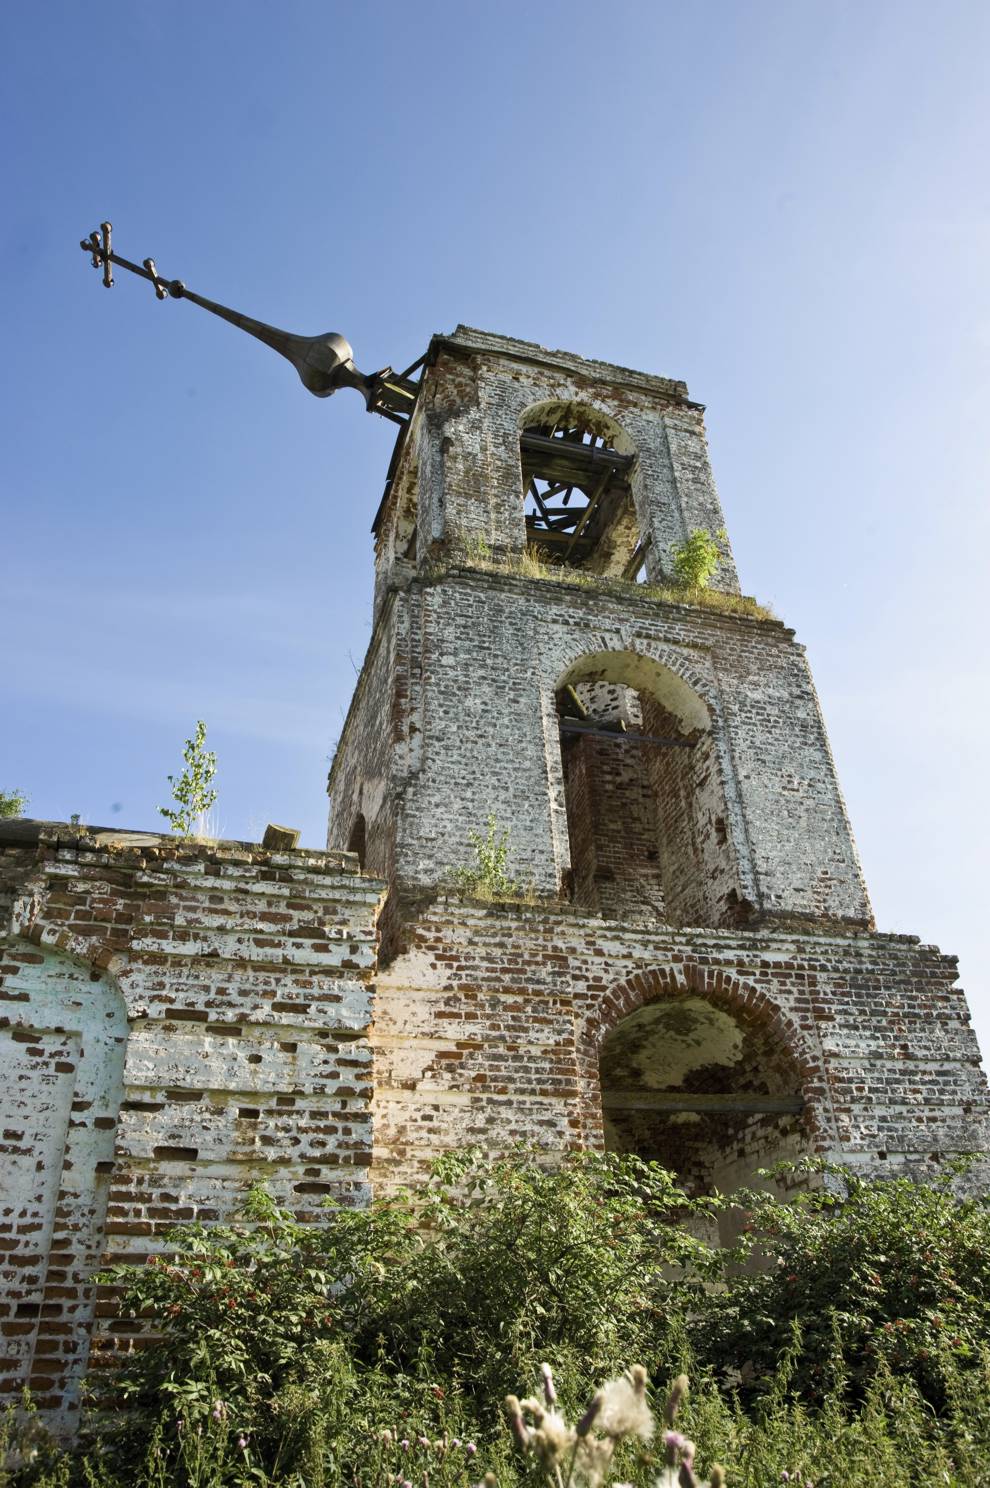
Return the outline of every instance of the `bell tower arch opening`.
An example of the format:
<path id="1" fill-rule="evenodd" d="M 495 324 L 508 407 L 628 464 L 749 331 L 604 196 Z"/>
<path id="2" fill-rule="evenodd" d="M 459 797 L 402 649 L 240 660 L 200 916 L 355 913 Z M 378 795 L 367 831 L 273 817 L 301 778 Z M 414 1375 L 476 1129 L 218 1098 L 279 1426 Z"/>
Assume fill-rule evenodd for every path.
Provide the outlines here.
<path id="1" fill-rule="evenodd" d="M 520 458 L 527 550 L 549 566 L 576 568 L 604 576 L 635 579 L 644 567 L 644 551 L 634 497 L 636 448 L 612 418 L 591 406 L 569 401 L 548 401 L 527 409 L 520 422 Z"/>
<path id="2" fill-rule="evenodd" d="M 676 1174 L 683 1187 L 692 1195 L 731 1191 L 753 1182 L 758 1169 L 784 1159 L 795 1160 L 814 1148 L 805 1112 L 802 1072 L 796 1058 L 769 1017 L 748 1016 L 739 1009 L 686 988 L 648 1002 L 626 1016 L 607 1035 L 598 1051 L 605 1148 L 660 1162 Z M 720 1218 L 720 1240 L 727 1245 L 736 1237 L 739 1216 L 730 1213 Z"/>
<path id="3" fill-rule="evenodd" d="M 715 927 L 743 922 L 751 909 L 739 883 L 738 856 L 729 826 L 729 814 L 710 708 L 684 679 L 652 658 L 633 652 L 609 652 L 583 656 L 561 677 L 556 690 L 574 902 L 617 919 Z"/>

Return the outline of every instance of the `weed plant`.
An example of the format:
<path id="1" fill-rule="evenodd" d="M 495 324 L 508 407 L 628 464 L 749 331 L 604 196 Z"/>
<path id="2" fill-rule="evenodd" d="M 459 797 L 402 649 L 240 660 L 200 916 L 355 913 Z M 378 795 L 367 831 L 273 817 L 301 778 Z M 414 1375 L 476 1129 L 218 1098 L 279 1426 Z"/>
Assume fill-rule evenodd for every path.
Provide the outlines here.
<path id="1" fill-rule="evenodd" d="M 527 885 L 513 878 L 508 870 L 510 828 L 500 828 L 496 815 L 490 813 L 486 821 L 485 834 L 472 830 L 467 834 L 475 862 L 449 870 L 447 876 L 452 886 L 471 897 L 489 902 L 528 900 L 535 903 L 535 895 Z"/>

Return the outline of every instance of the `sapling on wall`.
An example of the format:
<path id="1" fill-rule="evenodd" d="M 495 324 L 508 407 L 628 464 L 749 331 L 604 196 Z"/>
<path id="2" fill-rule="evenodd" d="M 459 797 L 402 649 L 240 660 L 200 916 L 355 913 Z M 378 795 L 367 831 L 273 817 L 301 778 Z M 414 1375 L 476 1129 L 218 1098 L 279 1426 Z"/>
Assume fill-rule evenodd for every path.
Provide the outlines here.
<path id="1" fill-rule="evenodd" d="M 721 555 L 718 543 L 727 541 L 727 533 L 723 527 L 713 535 L 703 529 L 697 528 L 692 530 L 688 538 L 673 550 L 673 566 L 677 582 L 685 588 L 703 590 L 707 587 L 721 560 Z"/>
<path id="2" fill-rule="evenodd" d="M 169 822 L 172 831 L 183 837 L 193 836 L 195 827 L 202 836 L 205 832 L 207 815 L 216 800 L 217 793 L 211 784 L 216 772 L 216 754 L 205 749 L 206 725 L 201 719 L 192 738 L 186 740 L 183 752 L 184 767 L 179 777 L 168 775 L 175 804 L 172 808 L 159 806 L 158 810 Z"/>
<path id="3" fill-rule="evenodd" d="M 17 817 L 23 815 L 28 799 L 25 793 L 17 789 L 9 791 L 0 790 L 0 819 Z"/>
<path id="4" fill-rule="evenodd" d="M 494 812 L 487 817 L 485 835 L 470 829 L 468 837 L 475 856 L 475 865 L 460 867 L 450 871 L 450 878 L 455 885 L 475 897 L 486 899 L 509 899 L 522 897 L 526 891 L 524 886 L 510 876 L 507 869 L 509 829 L 501 829 Z"/>

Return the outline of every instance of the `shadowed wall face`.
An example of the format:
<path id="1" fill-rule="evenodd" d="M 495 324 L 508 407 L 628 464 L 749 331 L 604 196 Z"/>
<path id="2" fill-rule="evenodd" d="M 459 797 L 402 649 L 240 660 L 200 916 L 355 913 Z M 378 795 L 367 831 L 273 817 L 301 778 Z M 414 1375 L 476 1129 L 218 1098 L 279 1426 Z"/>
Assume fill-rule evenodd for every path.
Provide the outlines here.
<path id="1" fill-rule="evenodd" d="M 6 1392 L 28 1385 L 38 1404 L 68 1422 L 78 1410 L 80 1382 L 86 1366 L 93 1307 L 92 1274 L 100 1258 L 122 1085 L 128 1019 L 122 995 L 111 980 L 54 951 L 22 951 L 18 976 L 18 1025 L 0 1032 L 0 1147 L 5 1175 L 0 1203 L 0 1234 L 6 1245 L 3 1255 L 3 1332 L 7 1342 L 7 1367 L 0 1385 Z"/>
<path id="2" fill-rule="evenodd" d="M 343 856 L 92 830 L 65 824 L 0 825 L 0 1330 L 6 1346 L 0 1366 L 0 1401 L 14 1402 L 26 1383 L 51 1424 L 65 1432 L 74 1427 L 82 1373 L 131 1348 L 146 1324 L 116 1313 L 114 1288 L 93 1296 L 93 1272 L 119 1262 L 143 1265 L 177 1223 L 229 1219 L 251 1183 L 264 1182 L 278 1202 L 307 1220 L 317 1219 L 326 1196 L 345 1204 L 366 1202 L 372 1142 L 370 1016 L 380 884 L 358 875 L 356 861 Z"/>
<path id="3" fill-rule="evenodd" d="M 744 1023 L 731 1012 L 697 996 L 689 995 L 648 1003 L 620 1022 L 603 1043 L 599 1064 L 606 1148 L 635 1154 L 670 1167 L 690 1193 L 731 1192 L 736 1186 L 753 1182 L 758 1169 L 786 1158 L 795 1159 L 813 1147 L 805 1122 L 801 1074 L 780 1038 L 759 1023 Z M 736 1225 L 731 1215 L 720 1220 L 721 1239 L 731 1240 Z"/>

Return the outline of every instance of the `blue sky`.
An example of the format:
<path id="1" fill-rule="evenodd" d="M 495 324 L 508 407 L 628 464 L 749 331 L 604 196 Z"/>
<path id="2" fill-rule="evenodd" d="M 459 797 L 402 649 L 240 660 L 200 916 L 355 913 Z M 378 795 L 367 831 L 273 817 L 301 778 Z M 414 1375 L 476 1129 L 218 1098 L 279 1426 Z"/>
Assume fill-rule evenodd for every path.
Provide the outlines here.
<path id="1" fill-rule="evenodd" d="M 255 837 L 270 819 L 300 826 L 309 845 L 323 841 L 327 760 L 370 633 L 371 522 L 390 453 L 391 426 L 366 416 L 355 393 L 316 401 L 275 354 L 188 305 L 156 302 L 149 287 L 121 272 L 108 294 L 75 244 L 109 215 L 119 251 L 255 316 L 299 332 L 342 331 L 363 370 L 412 362 L 432 334 L 461 321 L 683 379 L 707 407 L 713 460 L 745 590 L 773 604 L 807 646 L 881 929 L 915 932 L 957 954 L 984 1044 L 990 1045 L 986 878 L 987 587 L 990 352 L 989 9 L 984 2 L 666 4 L 666 0 L 546 3 L 182 3 L 165 6 L 9 5 L 0 17 L 7 215 L 0 251 L 7 353 L 2 374 L 4 718 L 0 786 L 26 789 L 33 814 L 153 828 L 186 736 L 203 716 L 220 759 L 219 823 L 226 836 Z"/>

